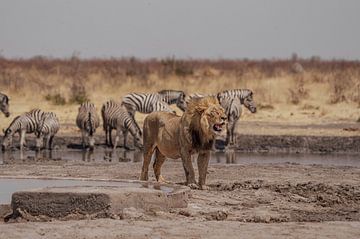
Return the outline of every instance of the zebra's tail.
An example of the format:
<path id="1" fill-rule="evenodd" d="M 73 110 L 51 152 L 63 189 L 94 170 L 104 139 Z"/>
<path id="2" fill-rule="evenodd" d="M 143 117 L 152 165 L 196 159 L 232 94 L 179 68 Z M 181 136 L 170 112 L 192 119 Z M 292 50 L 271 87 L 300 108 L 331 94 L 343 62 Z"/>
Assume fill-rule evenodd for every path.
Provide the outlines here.
<path id="1" fill-rule="evenodd" d="M 93 136 L 94 130 L 94 126 L 92 118 L 91 112 L 89 112 L 88 115 L 89 130 L 89 135 L 92 136 Z"/>

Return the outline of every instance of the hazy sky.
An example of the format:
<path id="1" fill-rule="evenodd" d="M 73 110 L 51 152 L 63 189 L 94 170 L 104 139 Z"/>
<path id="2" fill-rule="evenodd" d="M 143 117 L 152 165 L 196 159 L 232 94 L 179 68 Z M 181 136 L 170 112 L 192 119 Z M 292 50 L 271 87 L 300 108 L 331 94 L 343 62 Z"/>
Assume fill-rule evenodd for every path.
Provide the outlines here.
<path id="1" fill-rule="evenodd" d="M 303 57 L 317 55 L 327 59 L 332 58 L 360 59 L 360 1 L 356 0 L 236 0 L 181 0 L 177 1 L 165 0 L 48 0 L 0 0 L 0 54 L 7 57 L 29 57 L 40 55 L 59 57 L 70 57 L 74 51 L 80 52 L 80 57 L 109 57 L 134 56 L 144 58 L 174 56 L 180 58 L 254 58 L 289 57 L 294 52 Z"/>

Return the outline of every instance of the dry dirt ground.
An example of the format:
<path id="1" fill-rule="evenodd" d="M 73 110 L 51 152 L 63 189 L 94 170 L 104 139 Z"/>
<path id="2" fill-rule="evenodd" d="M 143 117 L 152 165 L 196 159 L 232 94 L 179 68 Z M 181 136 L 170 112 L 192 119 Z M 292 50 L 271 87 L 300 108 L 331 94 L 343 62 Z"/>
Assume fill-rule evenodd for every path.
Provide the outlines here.
<path id="1" fill-rule="evenodd" d="M 261 165 L 257 164 L 243 165 L 209 165 L 208 183 L 212 189 L 208 191 L 192 190 L 188 207 L 183 209 L 174 209 L 169 212 L 155 212 L 149 213 L 131 210 L 125 214 L 122 220 L 110 219 L 71 221 L 0 223 L 0 238 L 188 238 L 360 238 L 360 168 L 354 167 L 287 164 L 273 164 Z M 68 161 L 37 161 L 29 163 L 25 161 L 13 161 L 0 166 L 0 176 L 19 177 L 76 177 L 97 179 L 138 179 L 141 167 L 141 162 L 133 163 L 115 163 Z M 163 174 L 166 179 L 176 183 L 182 183 L 184 179 L 184 174 L 180 160 L 168 160 L 163 166 Z M 150 174 L 150 179 L 154 181 L 154 175 Z"/>
<path id="2" fill-rule="evenodd" d="M 208 183 L 211 189 L 207 191 L 192 190 L 188 207 L 183 209 L 174 209 L 168 212 L 144 212 L 136 210 L 130 210 L 123 215 L 123 219 L 105 219 L 70 221 L 0 223 L 0 238 L 106 238 L 360 238 L 360 168 L 347 166 L 302 165 L 297 163 L 273 164 L 254 164 L 233 165 L 211 164 L 208 170 Z M 47 178 L 51 177 L 105 179 L 138 179 L 142 162 L 118 163 L 104 161 L 56 160 L 26 160 L 10 160 L 0 166 L 0 177 L 24 177 Z M 299 123 L 290 124 L 253 122 L 240 122 L 241 134 L 261 135 L 267 131 L 269 135 L 322 136 L 360 137 L 360 124 L 346 122 L 325 124 L 315 123 L 311 124 Z M 166 160 L 163 169 L 163 175 L 167 180 L 181 184 L 185 180 L 181 160 Z M 59 137 L 56 142 L 64 149 L 68 143 L 80 144 L 79 134 L 71 130 Z M 149 180 L 155 180 L 152 172 Z"/>

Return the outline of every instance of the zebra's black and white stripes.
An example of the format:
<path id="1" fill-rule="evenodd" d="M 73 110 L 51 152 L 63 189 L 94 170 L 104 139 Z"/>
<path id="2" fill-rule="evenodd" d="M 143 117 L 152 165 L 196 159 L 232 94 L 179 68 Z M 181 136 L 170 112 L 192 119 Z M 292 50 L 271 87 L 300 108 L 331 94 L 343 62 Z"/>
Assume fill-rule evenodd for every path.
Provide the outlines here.
<path id="1" fill-rule="evenodd" d="M 246 108 L 250 110 L 250 112 L 255 113 L 257 109 L 256 106 L 256 104 L 253 100 L 253 93 L 251 90 L 247 89 L 232 89 L 230 90 L 226 90 L 218 93 L 217 96 L 218 99 L 220 103 L 220 105 L 222 101 L 237 98 L 239 99 L 241 104 L 243 104 Z"/>
<path id="2" fill-rule="evenodd" d="M 6 129 L 4 133 L 5 133 L 2 145 L 2 149 L 4 150 L 8 148 L 12 143 L 12 138 L 15 133 L 19 133 L 20 137 L 20 147 L 21 151 L 25 145 L 25 137 L 26 133 L 34 133 L 38 128 L 43 117 L 44 113 L 42 110 L 38 109 L 34 109 L 29 112 L 28 112 L 16 117 L 11 123 L 9 127 Z"/>
<path id="3" fill-rule="evenodd" d="M 135 112 L 138 111 L 138 112 L 147 114 L 153 112 L 157 111 L 174 112 L 167 103 L 163 101 L 163 97 L 160 94 L 156 93 L 131 93 L 126 95 L 122 98 L 122 102 L 121 104 L 126 108 L 128 112 L 133 118 L 136 124 L 137 128 L 141 131 L 141 129 L 135 120 Z"/>
<path id="4" fill-rule="evenodd" d="M 6 95 L 2 93 L 0 93 L 0 111 L 7 117 L 11 116 L 10 115 L 9 108 L 9 97 Z"/>
<path id="5" fill-rule="evenodd" d="M 120 134 L 123 133 L 124 141 L 124 148 L 128 148 L 127 144 L 127 140 L 128 132 L 133 136 L 135 141 L 135 145 L 141 147 L 142 145 L 142 137 L 141 132 L 132 116 L 128 112 L 125 106 L 121 105 L 113 100 L 111 100 L 105 103 L 104 103 L 101 110 L 101 114 L 103 119 L 103 124 L 105 132 L 107 146 L 112 144 L 111 133 L 112 129 L 116 129 L 116 135 L 115 142 L 113 146 L 115 150 L 119 139 Z"/>
<path id="6" fill-rule="evenodd" d="M 122 100 L 122 104 L 126 107 L 128 111 L 131 115 L 135 114 L 135 110 L 136 111 L 143 113 L 150 113 L 156 111 L 160 111 L 173 112 L 173 111 L 167 103 L 162 100 L 164 99 L 160 94 L 156 93 L 131 93 L 126 95 L 125 95 Z"/>
<path id="7" fill-rule="evenodd" d="M 88 146 L 89 144 L 90 149 L 93 149 L 95 143 L 94 134 L 96 130 L 99 127 L 100 123 L 100 119 L 98 114 L 97 113 L 96 108 L 94 104 L 89 102 L 86 102 L 81 104 L 79 108 L 78 113 L 76 120 L 76 124 L 81 131 L 82 137 L 82 144 L 84 148 L 86 145 L 86 139 L 88 142 Z"/>
<path id="8" fill-rule="evenodd" d="M 237 121 L 240 119 L 242 112 L 242 104 L 253 113 L 255 113 L 257 109 L 256 108 L 256 104 L 253 99 L 253 92 L 248 89 L 234 89 L 232 90 L 226 90 L 219 93 L 217 95 L 220 105 L 224 108 L 228 118 L 228 126 L 227 131 L 226 144 L 230 143 L 231 144 L 235 143 L 234 137 L 234 133 Z"/>
<path id="9" fill-rule="evenodd" d="M 37 135 L 36 142 L 36 148 L 39 149 L 43 146 L 46 149 L 52 149 L 53 141 L 54 136 L 56 135 L 60 128 L 60 123 L 58 118 L 56 114 L 52 112 L 45 112 L 42 117 L 41 121 L 37 129 L 36 130 L 36 137 Z"/>
<path id="10" fill-rule="evenodd" d="M 234 137 L 234 133 L 236 125 L 241 116 L 242 112 L 241 102 L 238 98 L 234 98 L 232 99 L 223 99 L 221 103 L 220 101 L 221 106 L 225 109 L 225 113 L 227 116 L 228 122 L 227 126 L 227 130 L 226 145 L 230 143 L 232 145 L 236 143 L 236 137 Z"/>
<path id="11" fill-rule="evenodd" d="M 184 91 L 174 90 L 162 90 L 157 93 L 161 96 L 161 100 L 165 102 L 170 105 L 174 104 L 178 105 L 176 106 L 183 111 L 185 111 L 186 107 L 186 106 L 185 98 L 186 96 Z"/>

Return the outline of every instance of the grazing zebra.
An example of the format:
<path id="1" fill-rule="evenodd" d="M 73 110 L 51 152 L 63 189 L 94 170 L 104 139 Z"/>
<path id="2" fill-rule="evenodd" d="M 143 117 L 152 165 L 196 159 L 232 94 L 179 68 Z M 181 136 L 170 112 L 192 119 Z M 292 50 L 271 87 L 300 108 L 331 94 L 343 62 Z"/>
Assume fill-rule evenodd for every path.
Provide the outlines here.
<path id="1" fill-rule="evenodd" d="M 22 150 L 25 145 L 25 134 L 28 133 L 34 133 L 37 129 L 39 127 L 39 123 L 41 122 L 44 112 L 42 110 L 38 109 L 34 109 L 29 112 L 23 114 L 14 118 L 10 125 L 4 132 L 4 136 L 2 146 L 2 151 L 7 150 L 8 146 L 12 144 L 13 134 L 18 133 L 20 137 L 20 150 Z"/>
<path id="2" fill-rule="evenodd" d="M 89 102 L 85 102 L 80 105 L 77 116 L 76 121 L 77 126 L 80 128 L 82 136 L 82 145 L 85 149 L 86 144 L 85 143 L 85 139 L 86 137 L 90 148 L 90 149 L 94 149 L 95 140 L 93 136 L 96 130 L 99 126 L 100 124 L 100 120 L 98 115 L 96 111 L 96 108 L 94 104 Z"/>
<path id="3" fill-rule="evenodd" d="M 165 102 L 170 105 L 175 104 L 180 110 L 185 111 L 186 107 L 185 97 L 186 97 L 185 93 L 183 91 L 173 90 L 162 90 L 157 93 L 161 96 L 161 100 Z"/>
<path id="4" fill-rule="evenodd" d="M 9 107 L 9 97 L 7 95 L 0 93 L 0 109 L 6 117 L 9 117 L 10 116 Z"/>
<path id="5" fill-rule="evenodd" d="M 145 113 L 147 114 L 156 111 L 163 111 L 168 112 L 175 113 L 166 102 L 162 101 L 163 98 L 164 97 L 157 93 L 131 93 L 124 96 L 121 104 L 126 107 L 126 108 L 129 113 L 133 118 L 136 124 L 137 128 L 141 131 L 141 129 L 135 120 L 135 112 L 137 111 L 141 113 Z"/>
<path id="6" fill-rule="evenodd" d="M 226 90 L 218 93 L 217 96 L 218 99 L 221 105 L 222 100 L 223 101 L 229 99 L 237 98 L 239 99 L 241 104 L 243 104 L 246 108 L 250 110 L 250 112 L 255 113 L 257 109 L 256 108 L 256 104 L 253 100 L 253 93 L 251 90 L 247 89 L 234 89 L 230 90 Z"/>
<path id="7" fill-rule="evenodd" d="M 114 101 L 111 100 L 103 104 L 101 111 L 103 122 L 103 126 L 105 131 L 106 139 L 106 145 L 112 145 L 111 133 L 112 129 L 116 129 L 117 131 L 114 146 L 113 144 L 114 150 L 118 143 L 120 134 L 122 131 L 124 139 L 124 148 L 129 149 L 127 145 L 127 138 L 129 130 L 135 141 L 135 146 L 142 147 L 142 134 L 135 121 L 131 115 L 128 112 L 125 106 L 121 105 Z"/>
<path id="8" fill-rule="evenodd" d="M 44 113 L 37 129 L 36 130 L 36 147 L 39 151 L 42 146 L 46 149 L 52 149 L 53 139 L 56 134 L 59 130 L 60 129 L 60 125 L 59 120 L 55 113 L 51 112 L 47 112 L 45 113 Z"/>

